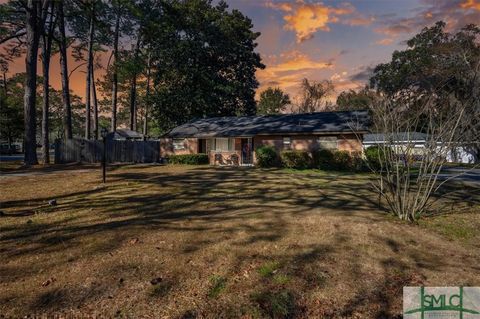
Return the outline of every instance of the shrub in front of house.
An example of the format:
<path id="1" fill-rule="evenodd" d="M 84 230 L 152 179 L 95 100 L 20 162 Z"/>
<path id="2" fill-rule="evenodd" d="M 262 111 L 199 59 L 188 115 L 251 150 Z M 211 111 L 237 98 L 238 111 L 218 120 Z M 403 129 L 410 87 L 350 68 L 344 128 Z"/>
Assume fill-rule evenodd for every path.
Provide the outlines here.
<path id="1" fill-rule="evenodd" d="M 341 171 L 348 171 L 353 170 L 353 158 L 348 151 L 342 151 L 338 150 L 334 152 L 333 153 L 333 169 Z"/>
<path id="2" fill-rule="evenodd" d="M 353 152 L 352 154 L 351 152 L 352 160 L 352 165 L 351 170 L 355 171 L 356 172 L 366 172 L 368 171 L 368 167 L 364 158 L 363 157 L 361 152 Z"/>
<path id="3" fill-rule="evenodd" d="M 278 157 L 276 152 L 274 148 L 271 146 L 259 146 L 255 151 L 256 158 L 257 164 L 260 167 L 272 167 L 276 165 Z"/>
<path id="4" fill-rule="evenodd" d="M 170 155 L 168 158 L 168 163 L 171 164 L 198 165 L 207 164 L 209 163 L 209 159 L 207 154 L 203 154 L 199 153 L 201 154 L 192 154 L 174 155 Z"/>
<path id="5" fill-rule="evenodd" d="M 328 170 L 333 169 L 333 153 L 331 150 L 325 149 L 319 149 L 321 150 L 314 151 L 312 154 L 312 167 L 324 170 Z"/>
<path id="6" fill-rule="evenodd" d="M 392 150 L 390 148 L 386 147 L 374 146 L 370 146 L 372 147 L 369 147 L 364 150 L 366 166 L 367 165 L 369 169 L 376 170 L 380 170 L 382 165 L 381 163 L 385 164 L 386 162 L 386 158 Z"/>
<path id="7" fill-rule="evenodd" d="M 313 163 L 313 167 L 324 170 L 351 171 L 364 171 L 364 162 L 360 154 L 352 154 L 347 151 L 322 149 L 312 153 Z"/>
<path id="8" fill-rule="evenodd" d="M 283 151 L 280 155 L 282 166 L 287 168 L 304 169 L 305 169 L 311 166 L 311 160 L 310 155 L 308 152 L 304 151 Z"/>

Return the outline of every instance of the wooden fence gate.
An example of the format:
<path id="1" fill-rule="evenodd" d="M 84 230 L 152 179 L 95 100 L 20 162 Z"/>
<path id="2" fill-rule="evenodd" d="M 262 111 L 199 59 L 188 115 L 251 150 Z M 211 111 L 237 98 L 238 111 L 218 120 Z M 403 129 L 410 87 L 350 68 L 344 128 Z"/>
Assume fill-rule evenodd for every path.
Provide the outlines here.
<path id="1" fill-rule="evenodd" d="M 110 163 L 118 162 L 135 163 L 151 163 L 160 161 L 160 141 L 138 141 L 116 140 L 107 139 L 106 144 L 106 160 Z M 55 144 L 55 163 L 83 162 L 92 163 L 101 162 L 103 154 L 103 140 L 70 139 L 68 140 L 57 140 Z"/>

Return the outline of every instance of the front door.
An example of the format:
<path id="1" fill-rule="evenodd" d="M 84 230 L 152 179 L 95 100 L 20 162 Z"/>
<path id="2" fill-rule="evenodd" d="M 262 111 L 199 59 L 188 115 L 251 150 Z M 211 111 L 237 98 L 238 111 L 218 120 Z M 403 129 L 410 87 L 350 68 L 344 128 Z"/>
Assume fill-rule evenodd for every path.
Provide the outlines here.
<path id="1" fill-rule="evenodd" d="M 241 141 L 242 161 L 241 163 L 245 165 L 249 165 L 252 164 L 252 139 L 250 138 L 242 138 Z"/>
<path id="2" fill-rule="evenodd" d="M 204 154 L 207 153 L 206 140 L 207 139 L 198 139 L 198 153 Z"/>

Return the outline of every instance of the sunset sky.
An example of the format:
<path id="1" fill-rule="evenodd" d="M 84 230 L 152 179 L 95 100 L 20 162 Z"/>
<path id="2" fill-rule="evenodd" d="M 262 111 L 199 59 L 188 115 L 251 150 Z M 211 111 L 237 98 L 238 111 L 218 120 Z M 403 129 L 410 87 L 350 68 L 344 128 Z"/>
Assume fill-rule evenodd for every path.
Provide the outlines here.
<path id="1" fill-rule="evenodd" d="M 312 80 L 330 79 L 334 82 L 337 94 L 344 90 L 358 88 L 364 85 L 373 66 L 388 60 L 394 50 L 405 48 L 403 42 L 422 29 L 440 20 L 447 22 L 448 29 L 452 31 L 468 23 L 480 23 L 480 0 L 412 0 L 310 1 L 235 0 L 227 1 L 231 8 L 238 9 L 253 20 L 254 30 L 261 32 L 258 49 L 266 68 L 257 72 L 257 77 L 261 84 L 259 91 L 269 86 L 279 86 L 294 97 L 297 92 L 300 79 L 305 77 Z M 72 75 L 72 88 L 77 95 L 84 96 L 85 88 L 85 75 L 81 68 Z M 52 86 L 60 88 L 57 55 L 52 62 Z M 24 72 L 24 65 L 22 60 L 11 66 L 11 73 Z M 97 76 L 101 75 L 102 71 L 97 71 Z M 76 64 L 72 62 L 71 69 Z"/>

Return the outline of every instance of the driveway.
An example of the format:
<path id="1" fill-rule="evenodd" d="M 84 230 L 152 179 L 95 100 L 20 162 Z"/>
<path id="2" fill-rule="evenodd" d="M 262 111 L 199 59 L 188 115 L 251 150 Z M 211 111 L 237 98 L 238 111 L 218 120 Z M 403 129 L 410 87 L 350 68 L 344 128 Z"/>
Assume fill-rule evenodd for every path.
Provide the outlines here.
<path id="1" fill-rule="evenodd" d="M 480 168 L 471 169 L 467 168 L 456 167 L 454 168 L 444 168 L 440 174 L 439 175 L 439 179 L 443 180 L 448 178 L 452 178 L 456 181 L 459 181 L 471 183 L 479 183 L 480 185 Z"/>
<path id="2" fill-rule="evenodd" d="M 20 161 L 23 160 L 24 156 L 23 154 L 18 154 L 16 155 L 0 155 L 0 162 Z"/>

